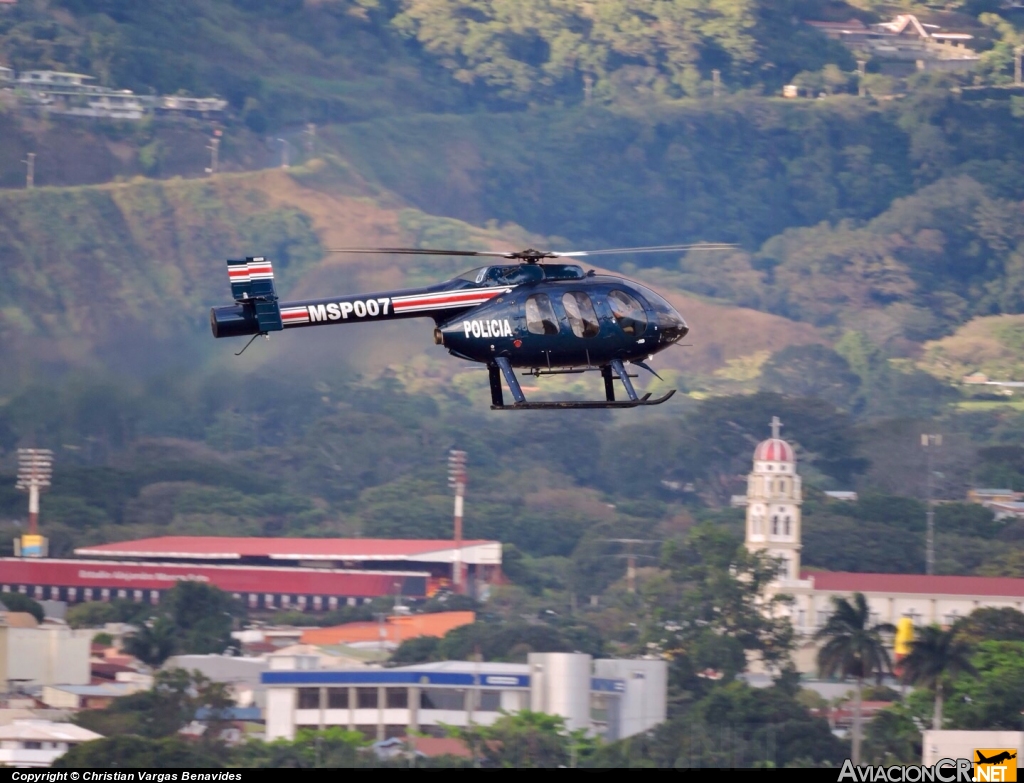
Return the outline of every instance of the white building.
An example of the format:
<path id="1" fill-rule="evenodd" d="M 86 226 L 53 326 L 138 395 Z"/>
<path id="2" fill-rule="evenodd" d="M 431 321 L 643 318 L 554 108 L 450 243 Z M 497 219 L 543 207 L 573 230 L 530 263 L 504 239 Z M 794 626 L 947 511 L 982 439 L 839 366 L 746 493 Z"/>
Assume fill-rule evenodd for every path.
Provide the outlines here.
<path id="1" fill-rule="evenodd" d="M 71 748 L 78 744 L 104 738 L 99 734 L 70 723 L 58 723 L 42 720 L 17 720 L 9 725 L 0 726 L 0 766 L 15 767 L 48 767 Z"/>
<path id="2" fill-rule="evenodd" d="M 944 758 L 965 758 L 975 762 L 979 760 L 975 752 L 980 748 L 989 759 L 995 754 L 985 754 L 985 749 L 1010 749 L 1018 754 L 1024 747 L 1024 732 L 1010 731 L 989 731 L 927 730 L 923 732 L 922 752 L 924 765 L 929 766 Z M 989 778 L 983 774 L 974 779 L 1009 780 L 1008 776 L 993 776 Z M 1019 758 L 1007 761 L 1015 767 L 1019 766 Z"/>
<path id="3" fill-rule="evenodd" d="M 35 627 L 14 627 L 7 625 L 0 618 L 0 685 L 7 686 L 12 683 L 27 687 L 62 684 L 81 685 L 90 683 L 90 657 L 91 631 L 74 631 L 65 625 L 45 623 Z"/>
<path id="4" fill-rule="evenodd" d="M 270 669 L 261 676 L 267 690 L 266 733 L 268 741 L 280 738 L 293 739 L 298 728 L 321 729 L 337 725 L 362 732 L 366 737 L 380 739 L 405 736 L 412 730 L 431 736 L 445 736 L 444 726 L 490 725 L 504 713 L 529 709 L 564 716 L 568 729 L 588 729 L 613 741 L 648 729 L 664 721 L 667 713 L 667 662 L 663 660 L 592 660 L 588 655 L 573 653 L 531 653 L 526 664 L 451 661 L 385 669 L 317 669 L 313 656 L 272 656 Z"/>
<path id="5" fill-rule="evenodd" d="M 792 596 L 794 600 L 789 612 L 798 635 L 807 641 L 797 656 L 796 666 L 803 672 L 814 671 L 816 647 L 808 641 L 825 622 L 832 611 L 832 597 L 850 598 L 856 592 L 865 594 L 873 621 L 896 624 L 900 618 L 909 617 L 918 625 L 936 624 L 947 625 L 981 607 L 1010 607 L 1024 612 L 1024 579 L 995 577 L 831 572 L 810 572 L 801 569 L 802 495 L 794 448 L 778 436 L 781 423 L 775 417 L 772 422 L 772 437 L 758 445 L 754 453 L 753 469 L 748 478 L 746 529 L 746 546 L 749 551 L 766 551 L 781 560 L 783 566 L 772 588 L 775 593 Z"/>

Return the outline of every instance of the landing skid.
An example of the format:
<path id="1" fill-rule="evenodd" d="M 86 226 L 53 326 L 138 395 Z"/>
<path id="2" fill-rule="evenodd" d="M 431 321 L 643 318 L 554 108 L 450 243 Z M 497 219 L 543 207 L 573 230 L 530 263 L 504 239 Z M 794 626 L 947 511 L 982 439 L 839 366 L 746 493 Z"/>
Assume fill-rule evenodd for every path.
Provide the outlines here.
<path id="1" fill-rule="evenodd" d="M 491 410 L 532 410 L 555 409 L 575 409 L 632 408 L 642 406 L 658 405 L 664 403 L 674 395 L 676 391 L 671 389 L 668 393 L 658 398 L 651 399 L 651 393 L 646 394 L 636 400 L 608 401 L 558 401 L 514 403 L 510 405 L 491 405 Z"/>
<path id="2" fill-rule="evenodd" d="M 507 357 L 496 357 L 495 363 L 488 366 L 490 387 L 492 398 L 491 410 L 591 409 L 614 408 L 630 408 L 663 404 L 675 394 L 675 390 L 671 390 L 661 397 L 652 399 L 651 393 L 638 396 L 621 361 L 616 359 L 600 369 L 604 382 L 606 399 L 602 401 L 560 401 L 528 402 Z M 510 405 L 504 404 L 501 380 L 503 374 L 515 401 Z M 625 389 L 628 399 L 619 401 L 615 399 L 613 380 L 621 381 Z"/>

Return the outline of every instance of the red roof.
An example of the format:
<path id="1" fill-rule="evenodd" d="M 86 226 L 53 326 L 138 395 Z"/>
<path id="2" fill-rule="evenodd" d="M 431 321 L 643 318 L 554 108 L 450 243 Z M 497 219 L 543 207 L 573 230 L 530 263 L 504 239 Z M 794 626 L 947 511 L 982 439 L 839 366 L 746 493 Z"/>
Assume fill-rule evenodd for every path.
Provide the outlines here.
<path id="1" fill-rule="evenodd" d="M 167 536 L 162 537 L 106 544 L 76 549 L 76 554 L 83 556 L 100 556 L 184 559 L 240 559 L 246 557 L 262 557 L 287 560 L 399 560 L 409 557 L 453 550 L 453 540 L 352 539 Z M 495 543 L 485 540 L 464 540 L 463 547 Z"/>
<path id="2" fill-rule="evenodd" d="M 792 446 L 785 441 L 779 438 L 771 438 L 760 443 L 755 450 L 754 459 L 758 461 L 795 462 L 795 454 Z"/>
<path id="3" fill-rule="evenodd" d="M 843 592 L 857 592 L 898 593 L 928 595 L 950 595 L 1024 598 L 1024 579 L 1004 577 L 958 576 L 932 576 L 916 574 L 891 574 L 832 572 L 803 572 L 802 579 L 811 579 L 816 590 Z"/>
<path id="4" fill-rule="evenodd" d="M 464 758 L 471 758 L 472 754 L 463 739 L 448 737 L 416 737 L 414 738 L 404 738 L 407 745 L 427 757 L 431 758 L 444 755 L 449 755 Z"/>

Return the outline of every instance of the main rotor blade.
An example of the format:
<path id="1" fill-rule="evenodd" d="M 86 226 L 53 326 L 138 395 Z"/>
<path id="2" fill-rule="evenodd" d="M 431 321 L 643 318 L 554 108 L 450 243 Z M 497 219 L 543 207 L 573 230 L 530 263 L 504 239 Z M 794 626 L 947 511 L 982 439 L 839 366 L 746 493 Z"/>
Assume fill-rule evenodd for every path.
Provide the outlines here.
<path id="1" fill-rule="evenodd" d="M 588 251 L 552 252 L 550 256 L 561 257 L 581 257 L 605 255 L 637 253 L 651 253 L 670 252 L 695 249 L 708 250 L 716 250 L 735 249 L 738 245 L 727 243 L 695 243 L 691 244 L 607 249 Z"/>
<path id="2" fill-rule="evenodd" d="M 410 248 L 340 248 L 338 249 L 330 249 L 326 252 L 335 253 L 387 254 L 422 255 L 457 256 L 482 257 L 490 257 L 511 259 L 516 257 L 515 253 L 508 252 L 449 250 Z"/>

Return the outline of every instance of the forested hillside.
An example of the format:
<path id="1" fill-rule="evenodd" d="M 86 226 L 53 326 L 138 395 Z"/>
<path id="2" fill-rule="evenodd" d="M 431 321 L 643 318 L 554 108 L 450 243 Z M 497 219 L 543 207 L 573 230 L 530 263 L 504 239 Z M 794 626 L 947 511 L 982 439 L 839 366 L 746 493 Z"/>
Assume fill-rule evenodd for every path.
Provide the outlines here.
<path id="1" fill-rule="evenodd" d="M 0 9 L 0 62 L 18 68 L 60 68 L 91 73 L 103 84 L 148 93 L 218 94 L 230 102 L 220 128 L 234 168 L 265 166 L 280 138 L 290 142 L 294 167 L 184 179 L 213 123 L 63 124 L 4 111 L 6 183 L 15 185 L 25 145 L 78 129 L 67 154 L 85 158 L 75 183 L 140 173 L 148 176 L 80 187 L 7 188 L 0 193 L 0 467 L 0 540 L 9 541 L 24 516 L 11 474 L 16 447 L 43 444 L 59 452 L 54 490 L 43 500 L 43 519 L 57 555 L 79 544 L 167 532 L 294 535 L 444 535 L 450 520 L 443 457 L 452 446 L 468 450 L 472 471 L 466 533 L 505 540 L 507 572 L 520 587 L 553 606 L 610 587 L 623 570 L 611 537 L 678 538 L 703 519 L 736 536 L 741 513 L 726 509 L 773 414 L 783 418 L 808 488 L 805 561 L 811 567 L 915 572 L 922 568 L 923 467 L 919 433 L 946 432 L 941 498 L 958 502 L 973 483 L 1024 487 L 1023 418 L 1012 396 L 965 391 L 958 380 L 975 369 L 1021 381 L 1019 317 L 1024 309 L 1024 170 L 1020 94 L 1003 89 L 1020 20 L 997 3 L 956 5 L 944 23 L 968 26 L 984 56 L 974 75 L 918 75 L 857 94 L 850 52 L 803 23 L 807 18 L 876 21 L 905 8 L 864 2 L 576 3 L 333 2 L 41 0 Z M 486 375 L 433 346 L 424 324 L 409 323 L 274 336 L 236 359 L 238 345 L 209 338 L 206 309 L 228 298 L 223 258 L 258 253 L 274 258 L 283 297 L 421 284 L 461 272 L 462 263 L 328 257 L 330 246 L 405 245 L 471 248 L 626 246 L 703 240 L 735 242 L 734 252 L 620 259 L 615 268 L 663 290 L 692 326 L 688 344 L 659 355 L 647 388 L 684 391 L 660 411 L 529 416 L 515 421 L 487 411 Z M 1024 573 L 1019 524 L 995 522 L 989 512 L 953 503 L 941 510 L 939 568 L 948 573 Z M 824 84 L 820 100 L 773 98 L 792 79 Z M 588 381 L 543 382 L 551 395 L 595 394 Z M 826 501 L 821 489 L 861 490 L 856 505 Z M 319 123 L 314 143 L 299 139 L 308 122 Z M 870 542 L 883 538 L 900 543 L 882 552 Z"/>

